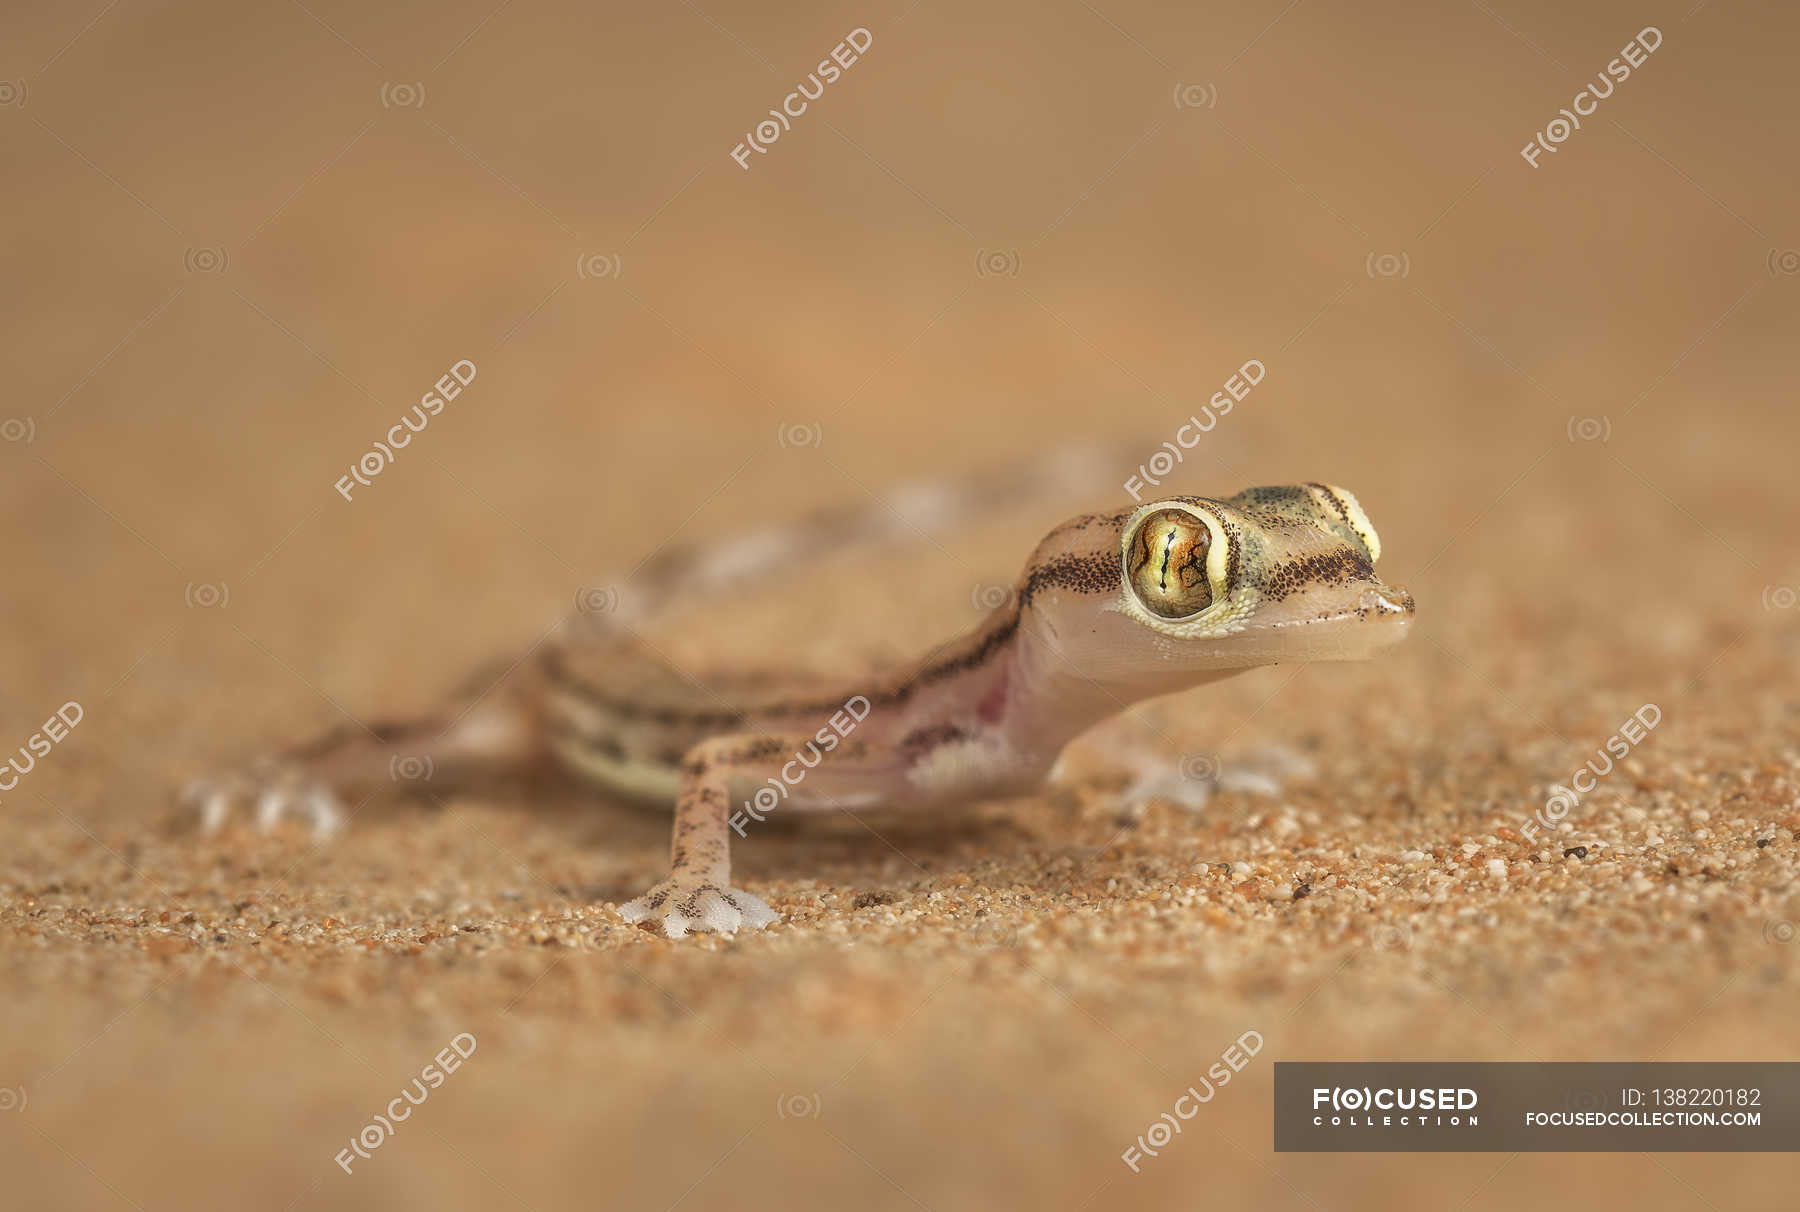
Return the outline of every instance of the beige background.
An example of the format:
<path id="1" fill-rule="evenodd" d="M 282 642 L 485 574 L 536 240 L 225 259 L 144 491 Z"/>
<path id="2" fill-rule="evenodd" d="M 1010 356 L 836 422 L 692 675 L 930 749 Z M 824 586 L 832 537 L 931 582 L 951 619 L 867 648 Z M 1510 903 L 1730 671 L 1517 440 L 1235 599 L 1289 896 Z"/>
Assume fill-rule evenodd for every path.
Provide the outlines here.
<path id="1" fill-rule="evenodd" d="M 137 3 L 8 11 L 0 41 L 4 398 L 5 749 L 73 698 L 88 717 L 0 806 L 0 1168 L 8 1206 L 89 1208 L 1252 1207 L 1508 1208 L 1545 1199 L 1642 1210 L 1787 1206 L 1795 1165 L 1787 1156 L 1296 1156 L 1269 1152 L 1274 1058 L 1796 1058 L 1797 640 L 1793 394 L 1800 197 L 1791 16 L 1770 4 L 999 4 Z M 771 829 L 738 848 L 741 877 L 787 915 L 761 936 L 674 944 L 616 925 L 608 909 L 656 876 L 667 843 L 656 817 L 566 790 L 370 809 L 330 848 L 292 832 L 195 837 L 171 800 L 182 781 L 335 721 L 416 709 L 475 663 L 523 652 L 574 598 L 658 549 L 1078 442 L 1154 447 L 1249 357 L 1269 375 L 1179 471 L 1189 492 L 1318 477 L 1353 488 L 1382 530 L 1385 572 L 1418 595 L 1418 635 L 1379 665 L 1264 670 L 1106 726 L 1076 747 L 1070 790 L 945 821 Z M 668 642 L 687 668 L 771 652 L 833 668 L 949 635 L 1062 512 L 1122 499 L 1125 461 L 1073 498 L 703 616 Z M 1273 797 L 1224 794 L 1198 819 L 1165 804 L 1122 826 L 1116 767 L 1144 748 L 1243 761 L 1276 742 L 1306 751 L 1320 772 Z M 1533 808 L 1647 700 L 1665 721 L 1552 840 L 1517 836 Z M 1247 1028 L 1268 1049 L 1137 1176 L 1118 1156 Z M 452 363 L 469 358 L 478 379 L 349 504 L 331 487 Z M 479 1049 L 352 1177 L 331 1158 L 460 1031 Z M 1664 45 L 1534 170 L 1518 152 L 1647 23 Z M 854 27 L 873 46 L 746 171 L 729 152 Z"/>

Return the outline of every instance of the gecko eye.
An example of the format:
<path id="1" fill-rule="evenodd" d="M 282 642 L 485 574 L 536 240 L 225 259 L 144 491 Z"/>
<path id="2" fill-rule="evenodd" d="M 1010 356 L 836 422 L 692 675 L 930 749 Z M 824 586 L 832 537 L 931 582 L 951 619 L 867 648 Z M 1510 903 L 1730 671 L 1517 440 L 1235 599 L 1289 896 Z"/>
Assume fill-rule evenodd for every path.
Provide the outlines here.
<path id="1" fill-rule="evenodd" d="M 1185 619 L 1206 609 L 1215 600 L 1208 556 L 1212 545 L 1212 533 L 1202 519 L 1184 509 L 1166 508 L 1147 513 L 1137 524 L 1125 546 L 1125 576 L 1134 596 L 1147 610 L 1160 617 L 1173 620 Z"/>

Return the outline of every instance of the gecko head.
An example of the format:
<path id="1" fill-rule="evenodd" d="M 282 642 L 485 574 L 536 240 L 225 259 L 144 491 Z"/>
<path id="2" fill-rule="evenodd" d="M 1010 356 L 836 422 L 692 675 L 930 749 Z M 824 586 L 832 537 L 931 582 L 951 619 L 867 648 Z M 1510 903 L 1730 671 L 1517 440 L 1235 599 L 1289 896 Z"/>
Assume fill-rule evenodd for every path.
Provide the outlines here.
<path id="1" fill-rule="evenodd" d="M 1384 583 L 1374 571 L 1381 549 L 1378 534 L 1352 493 L 1327 484 L 1308 483 L 1247 489 L 1231 498 L 1172 497 L 1143 504 L 1126 517 L 1119 531 L 1121 589 L 1113 609 L 1155 637 L 1150 649 L 1163 669 L 1220 670 L 1295 661 L 1367 659 L 1396 644 L 1407 633 L 1415 608 L 1407 590 Z"/>

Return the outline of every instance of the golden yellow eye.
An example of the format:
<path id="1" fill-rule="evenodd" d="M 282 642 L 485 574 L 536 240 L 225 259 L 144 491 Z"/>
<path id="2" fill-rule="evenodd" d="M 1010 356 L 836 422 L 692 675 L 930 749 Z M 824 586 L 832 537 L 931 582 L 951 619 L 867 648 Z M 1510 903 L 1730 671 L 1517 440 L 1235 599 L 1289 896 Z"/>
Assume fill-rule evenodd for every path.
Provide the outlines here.
<path id="1" fill-rule="evenodd" d="M 1208 555 L 1212 540 L 1211 532 L 1201 519 L 1183 510 L 1167 508 L 1143 516 L 1125 548 L 1125 577 L 1138 601 L 1151 612 L 1165 619 L 1183 619 L 1198 613 L 1212 604 L 1214 596 L 1208 569 Z"/>

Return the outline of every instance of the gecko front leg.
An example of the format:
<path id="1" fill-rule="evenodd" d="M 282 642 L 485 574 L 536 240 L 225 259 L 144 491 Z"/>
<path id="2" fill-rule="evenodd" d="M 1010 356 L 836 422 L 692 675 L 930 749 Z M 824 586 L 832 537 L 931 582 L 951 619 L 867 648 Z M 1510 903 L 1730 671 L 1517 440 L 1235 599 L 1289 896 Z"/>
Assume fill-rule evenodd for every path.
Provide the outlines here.
<path id="1" fill-rule="evenodd" d="M 855 785 L 890 773 L 885 765 L 871 761 L 871 749 L 860 742 L 840 742 L 830 751 L 822 750 L 814 738 L 738 734 L 711 738 L 692 747 L 682 763 L 673 825 L 669 876 L 640 897 L 620 907 L 619 914 L 629 924 L 658 918 L 667 937 L 680 938 L 692 930 L 733 934 L 740 925 L 759 930 L 780 917 L 762 898 L 730 886 L 730 837 L 750 819 L 748 812 L 734 814 L 732 790 L 754 784 L 769 788 L 768 776 L 781 772 L 777 781 L 785 790 L 773 806 L 808 809 L 869 803 L 869 789 Z M 767 815 L 758 807 L 754 820 Z"/>

